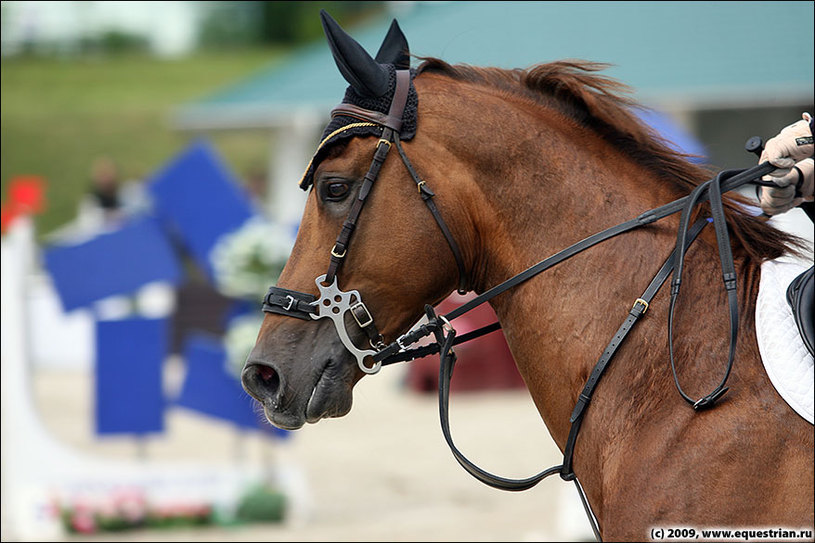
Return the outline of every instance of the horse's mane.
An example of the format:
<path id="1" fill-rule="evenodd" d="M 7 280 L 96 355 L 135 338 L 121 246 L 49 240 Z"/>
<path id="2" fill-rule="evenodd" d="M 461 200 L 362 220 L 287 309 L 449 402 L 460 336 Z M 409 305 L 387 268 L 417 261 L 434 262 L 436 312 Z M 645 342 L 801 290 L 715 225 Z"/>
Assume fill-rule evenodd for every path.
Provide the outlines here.
<path id="1" fill-rule="evenodd" d="M 684 193 L 711 177 L 714 172 L 689 161 L 690 156 L 675 151 L 652 129 L 640 120 L 634 112 L 637 108 L 645 109 L 629 96 L 630 88 L 617 80 L 595 73 L 607 67 L 607 64 L 578 60 L 568 60 L 539 64 L 527 69 L 507 69 L 449 64 L 437 58 L 423 58 L 417 73 L 430 72 L 443 74 L 457 80 L 490 86 L 502 91 L 525 97 L 537 103 L 557 110 L 595 132 L 622 152 L 653 172 L 661 179 L 673 184 Z M 725 200 L 728 224 L 735 238 L 751 258 L 758 262 L 779 257 L 787 251 L 800 248 L 800 240 L 767 224 L 764 220 L 749 215 L 744 210 L 748 203 L 742 196 L 730 194 Z"/>

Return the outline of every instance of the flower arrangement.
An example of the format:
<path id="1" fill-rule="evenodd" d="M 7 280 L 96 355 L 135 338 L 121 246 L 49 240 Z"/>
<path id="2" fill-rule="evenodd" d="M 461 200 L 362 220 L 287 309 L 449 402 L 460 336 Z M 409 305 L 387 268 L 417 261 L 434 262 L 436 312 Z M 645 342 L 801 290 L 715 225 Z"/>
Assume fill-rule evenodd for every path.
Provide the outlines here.
<path id="1" fill-rule="evenodd" d="M 291 231 L 280 225 L 261 218 L 249 219 L 242 227 L 222 237 L 210 253 L 213 266 L 216 288 L 227 296 L 247 300 L 259 300 L 270 286 L 276 283 L 292 249 L 294 239 Z M 224 340 L 228 356 L 227 368 L 236 378 L 240 378 L 240 372 L 247 357 L 255 343 L 262 320 L 262 313 L 255 313 L 234 318 L 230 321 Z"/>
<path id="2" fill-rule="evenodd" d="M 108 492 L 77 496 L 69 500 L 54 499 L 54 505 L 59 514 L 63 526 L 68 534 L 91 534 L 139 529 L 161 529 L 184 528 L 212 525 L 228 526 L 238 524 L 262 522 L 282 522 L 285 516 L 287 501 L 284 495 L 277 489 L 264 482 L 257 482 L 246 487 L 234 506 L 216 508 L 210 503 L 194 500 L 163 501 L 159 504 L 149 502 L 142 488 L 121 488 Z"/>
<path id="3" fill-rule="evenodd" d="M 198 502 L 170 503 L 159 505 L 151 505 L 140 489 L 118 489 L 108 495 L 91 497 L 80 497 L 69 503 L 59 505 L 60 519 L 67 532 L 85 534 L 120 531 L 144 528 L 161 528 L 198 526 L 211 524 L 214 520 L 212 504 Z"/>
<path id="4" fill-rule="evenodd" d="M 254 300 L 263 295 L 270 285 L 276 283 L 293 247 L 293 236 L 290 230 L 280 225 L 261 218 L 249 219 L 242 227 L 231 233 L 224 235 L 211 251 L 210 256 L 213 267 L 216 287 L 225 295 L 237 298 Z"/>

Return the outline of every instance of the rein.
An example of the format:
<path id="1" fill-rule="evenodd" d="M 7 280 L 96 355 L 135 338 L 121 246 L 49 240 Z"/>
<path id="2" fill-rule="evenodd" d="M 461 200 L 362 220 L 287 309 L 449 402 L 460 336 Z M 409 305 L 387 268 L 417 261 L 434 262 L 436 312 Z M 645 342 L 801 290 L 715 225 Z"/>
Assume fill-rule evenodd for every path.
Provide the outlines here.
<path id="1" fill-rule="evenodd" d="M 698 186 L 692 194 L 644 213 L 635 218 L 590 236 L 555 254 L 501 283 L 445 315 L 437 315 L 431 305 L 425 305 L 427 323 L 402 336 L 373 357 L 384 365 L 418 358 L 440 352 L 439 395 L 440 421 L 444 437 L 454 457 L 465 470 L 481 482 L 498 489 L 513 491 L 528 490 L 550 475 L 559 474 L 564 481 L 573 481 L 597 541 L 602 541 L 598 523 L 572 467 L 575 445 L 586 410 L 596 387 L 614 355 L 635 325 L 646 312 L 654 296 L 672 273 L 669 330 L 671 365 L 675 383 L 682 397 L 698 411 L 710 407 L 729 390 L 724 386 L 732 368 L 738 329 L 738 309 L 734 265 L 723 211 L 721 195 L 768 173 L 774 169 L 768 162 L 749 169 L 723 171 L 713 179 Z M 473 464 L 454 444 L 449 425 L 449 392 L 456 356 L 452 349 L 454 345 L 477 338 L 500 328 L 500 323 L 488 325 L 458 338 L 450 322 L 498 295 L 588 248 L 622 233 L 682 211 L 677 246 L 659 269 L 641 296 L 635 300 L 625 319 L 600 357 L 579 395 L 570 418 L 571 427 L 564 450 L 563 463 L 524 479 L 510 479 L 494 475 Z M 713 222 L 717 235 L 725 288 L 728 294 L 731 331 L 729 356 L 724 376 L 712 392 L 695 401 L 683 392 L 677 378 L 673 353 L 673 313 L 679 292 L 686 250 L 709 222 Z M 699 218 L 689 227 L 689 218 L 695 206 L 707 199 L 711 199 L 712 219 Z M 412 349 L 406 348 L 432 333 L 436 336 L 436 344 Z"/>
<path id="2" fill-rule="evenodd" d="M 264 298 L 263 311 L 307 320 L 325 318 L 331 319 L 344 346 L 356 357 L 360 369 L 366 373 L 376 373 L 384 365 L 413 360 L 436 353 L 440 354 L 439 407 L 442 432 L 454 456 L 461 466 L 478 480 L 493 487 L 514 492 L 529 489 L 550 475 L 559 474 L 563 480 L 574 481 L 596 537 L 601 541 L 598 523 L 591 510 L 584 492 L 572 468 L 574 450 L 581 425 L 595 389 L 611 360 L 634 326 L 647 311 L 652 300 L 668 277 L 672 276 L 668 326 L 670 361 L 676 387 L 682 397 L 697 411 L 711 407 L 727 392 L 726 383 L 732 368 L 738 334 L 738 310 L 735 267 L 729 241 L 722 199 L 723 194 L 755 180 L 775 169 L 768 161 L 750 169 L 722 171 L 714 178 L 696 187 L 689 195 L 645 212 L 636 217 L 590 236 L 537 263 L 444 315 L 438 315 L 430 304 L 425 306 L 426 323 L 418 326 L 386 345 L 359 293 L 354 290 L 345 292 L 338 288 L 336 275 L 347 253 L 349 242 L 364 204 L 392 145 L 396 147 L 400 157 L 451 249 L 459 270 L 459 292 L 466 292 L 466 271 L 459 247 L 433 201 L 434 193 L 417 174 L 400 143 L 399 132 L 410 83 L 408 70 L 396 70 L 396 90 L 388 115 L 343 103 L 332 111 L 332 116 L 342 115 L 383 127 L 382 136 L 377 142 L 373 160 L 331 253 L 327 273 L 315 279 L 320 297 L 273 286 Z M 451 321 L 563 261 L 593 246 L 618 235 L 649 224 L 681 211 L 676 245 L 633 306 L 597 362 L 578 397 L 570 419 L 571 426 L 564 452 L 563 463 L 524 479 L 508 479 L 494 475 L 478 467 L 465 457 L 454 444 L 449 428 L 449 403 L 450 385 L 456 358 L 454 346 L 500 329 L 497 322 L 458 337 Z M 730 323 L 729 353 L 723 377 L 713 390 L 702 398 L 694 399 L 684 392 L 677 377 L 673 347 L 674 310 L 679 297 L 686 250 L 710 221 L 714 226 L 722 270 L 722 277 L 728 300 Z M 360 349 L 352 341 L 345 325 L 345 313 L 350 313 L 357 325 L 367 336 L 372 349 Z M 691 224 L 691 216 L 696 206 L 706 201 L 710 202 L 711 218 L 700 218 Z M 411 346 L 431 334 L 436 338 L 434 344 L 417 347 Z M 374 366 L 366 366 L 362 360 L 370 355 Z M 337 132 L 322 140 L 321 146 Z"/>

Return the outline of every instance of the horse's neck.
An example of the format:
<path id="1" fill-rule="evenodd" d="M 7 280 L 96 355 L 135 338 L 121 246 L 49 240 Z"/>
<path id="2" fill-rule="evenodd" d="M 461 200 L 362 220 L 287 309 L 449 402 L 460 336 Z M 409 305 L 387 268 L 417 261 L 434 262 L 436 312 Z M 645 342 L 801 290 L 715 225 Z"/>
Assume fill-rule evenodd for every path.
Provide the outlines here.
<path id="1" fill-rule="evenodd" d="M 593 247 L 496 298 L 493 303 L 517 364 L 554 439 L 562 448 L 569 430 L 568 419 L 578 393 L 595 362 L 633 305 L 673 247 L 677 217 L 670 217 L 653 226 L 631 232 Z M 528 160 L 506 163 L 507 168 L 489 182 L 490 210 L 479 217 L 482 231 L 493 234 L 482 238 L 483 273 L 478 282 L 481 290 L 493 286 L 533 264 L 586 237 L 678 197 L 675 190 L 654 179 L 652 174 L 620 155 L 595 136 L 568 128 L 546 131 L 546 138 Z M 643 351 L 644 365 L 659 365 L 660 372 L 665 374 L 664 342 L 659 342 L 658 354 Z M 696 276 L 715 281 L 715 260 L 711 260 Z M 664 328 L 665 320 L 663 311 L 652 311 L 657 317 Z M 703 252 L 716 251 L 709 244 L 704 244 Z M 693 258 L 694 265 L 707 259 Z M 640 377 L 650 373 L 641 367 Z"/>
<path id="2" fill-rule="evenodd" d="M 682 190 L 622 156 L 612 146 L 570 120 L 549 112 L 534 116 L 539 107 L 531 105 L 527 111 L 507 106 L 508 99 L 477 89 L 470 94 L 467 108 L 457 107 L 455 93 L 419 93 L 442 104 L 424 119 L 440 123 L 433 149 L 446 153 L 435 174 L 453 173 L 450 192 L 458 196 L 445 201 L 467 260 L 475 290 L 482 292 L 581 239 L 685 195 Z M 569 416 L 587 376 L 633 305 L 675 246 L 678 218 L 677 214 L 603 242 L 491 300 L 517 364 L 554 440 L 563 449 L 569 430 Z M 625 477 L 641 477 L 641 470 L 656 469 L 663 458 L 673 458 L 673 469 L 688 455 L 695 464 L 707 467 L 707 453 L 730 459 L 713 442 L 743 450 L 741 443 L 709 434 L 717 431 L 707 416 L 696 416 L 675 390 L 669 363 L 667 335 L 669 292 L 666 284 L 609 365 L 590 403 L 575 448 L 574 468 L 601 523 L 632 503 L 630 494 L 619 492 Z M 677 373 L 684 390 L 694 399 L 704 396 L 720 383 L 728 357 L 728 310 L 713 228 L 706 228 L 688 252 L 674 328 Z M 749 420 L 779 406 L 771 388 L 759 358 L 753 316 L 759 276 L 758 262 L 746 257 L 746 248 L 735 248 L 741 331 L 727 399 L 721 404 L 727 417 L 741 416 L 736 428 L 749 427 Z M 648 518 L 656 518 L 657 508 L 668 508 L 662 501 L 646 500 L 652 512 Z M 450 117 L 469 130 L 452 133 L 447 127 Z M 713 472 L 707 470 L 697 482 L 705 488 Z M 676 504 L 680 512 L 699 505 Z M 687 466 L 677 472 L 685 479 Z M 739 432 L 742 441 L 751 432 Z"/>

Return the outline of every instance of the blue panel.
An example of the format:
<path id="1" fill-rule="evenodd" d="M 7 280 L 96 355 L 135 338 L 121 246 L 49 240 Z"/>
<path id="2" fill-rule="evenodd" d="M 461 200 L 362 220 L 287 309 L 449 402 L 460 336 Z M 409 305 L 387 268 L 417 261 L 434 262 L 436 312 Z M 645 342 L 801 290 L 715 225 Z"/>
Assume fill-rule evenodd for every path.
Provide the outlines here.
<path id="1" fill-rule="evenodd" d="M 257 315 L 258 309 L 258 304 L 256 301 L 242 300 L 237 300 L 232 305 L 224 317 L 224 327 L 228 328 L 233 320 L 243 317 L 253 315 Z"/>
<path id="2" fill-rule="evenodd" d="M 166 281 L 177 284 L 181 276 L 180 266 L 168 239 L 159 227 L 158 223 L 153 217 L 145 216 L 131 220 L 118 230 L 100 235 L 86 242 L 75 245 L 54 245 L 44 250 L 44 263 L 53 280 L 65 311 L 88 305 L 93 302 L 113 295 L 128 294 L 153 281 Z"/>
<path id="3" fill-rule="evenodd" d="M 221 342 L 216 338 L 197 333 L 188 339 L 183 350 L 187 368 L 187 375 L 176 405 L 194 410 L 207 415 L 231 422 L 245 429 L 257 430 L 264 429 L 281 436 L 287 436 L 288 432 L 270 426 L 266 421 L 256 402 L 243 389 L 238 379 L 226 370 L 226 352 Z"/>
<path id="4" fill-rule="evenodd" d="M 635 110 L 638 117 L 652 128 L 677 151 L 687 154 L 696 156 L 690 160 L 697 163 L 704 162 L 707 152 L 704 146 L 696 139 L 687 132 L 675 121 L 668 115 L 652 109 L 647 110 Z"/>
<path id="5" fill-rule="evenodd" d="M 153 198 L 156 211 L 169 228 L 178 236 L 204 271 L 211 277 L 212 271 L 209 254 L 219 237 L 236 229 L 255 213 L 247 194 L 222 163 L 214 150 L 202 139 L 192 145 L 155 176 L 148 184 Z"/>
<path id="6" fill-rule="evenodd" d="M 164 431 L 163 415 L 165 403 L 162 391 L 162 366 L 168 347 L 168 319 L 128 319 L 124 320 L 97 322 L 96 331 L 96 432 L 101 435 L 127 433 L 141 434 Z"/>

